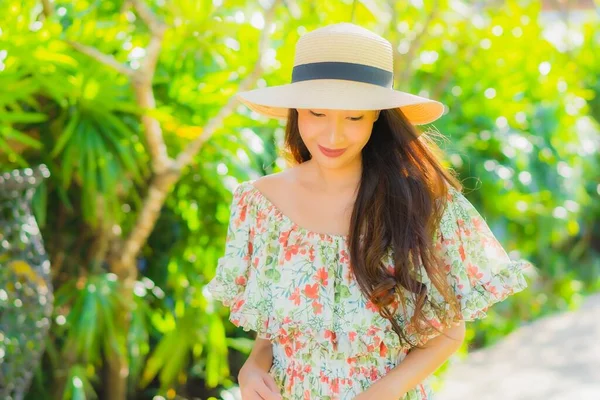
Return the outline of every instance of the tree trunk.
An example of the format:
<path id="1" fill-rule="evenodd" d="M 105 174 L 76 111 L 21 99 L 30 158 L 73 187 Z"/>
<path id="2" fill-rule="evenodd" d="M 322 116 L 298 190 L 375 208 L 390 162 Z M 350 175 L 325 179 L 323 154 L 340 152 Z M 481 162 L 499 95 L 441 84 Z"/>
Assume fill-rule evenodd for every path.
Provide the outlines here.
<path id="1" fill-rule="evenodd" d="M 133 286 L 137 278 L 136 256 L 150 235 L 160 214 L 161 209 L 168 194 L 180 175 L 178 172 L 168 172 L 164 174 L 154 176 L 151 182 L 136 223 L 126 241 L 122 245 L 120 253 L 111 257 L 110 265 L 111 271 L 117 276 L 120 283 L 119 289 L 119 298 L 122 302 L 122 309 L 115 324 L 116 329 L 122 336 L 121 350 L 123 354 L 119 355 L 116 351 L 107 355 L 107 398 L 111 400 L 125 400 L 127 396 L 127 381 L 129 374 L 129 357 L 127 349 L 127 340 L 130 324 L 131 314 L 134 310 Z"/>
<path id="2" fill-rule="evenodd" d="M 123 335 L 122 348 L 123 354 L 119 355 L 116 351 L 107 355 L 106 398 L 112 400 L 127 400 L 127 379 L 129 375 L 129 367 L 127 345 L 127 339 L 131 316 L 133 300 L 133 285 L 135 279 L 122 280 L 119 276 L 120 285 L 119 290 L 119 298 L 123 300 L 124 307 L 122 309 L 115 322 L 115 326 L 118 332 Z M 119 269 L 128 273 L 135 272 L 135 265 L 131 266 L 120 265 Z"/>

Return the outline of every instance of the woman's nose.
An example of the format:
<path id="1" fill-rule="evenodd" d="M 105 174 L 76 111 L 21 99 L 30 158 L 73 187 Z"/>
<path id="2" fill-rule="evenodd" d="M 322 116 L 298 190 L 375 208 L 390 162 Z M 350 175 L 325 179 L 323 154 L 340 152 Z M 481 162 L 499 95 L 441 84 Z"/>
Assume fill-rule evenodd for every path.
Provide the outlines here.
<path id="1" fill-rule="evenodd" d="M 336 119 L 334 119 L 329 129 L 329 140 L 331 144 L 334 144 L 339 143 L 343 141 L 343 126 L 342 122 Z"/>

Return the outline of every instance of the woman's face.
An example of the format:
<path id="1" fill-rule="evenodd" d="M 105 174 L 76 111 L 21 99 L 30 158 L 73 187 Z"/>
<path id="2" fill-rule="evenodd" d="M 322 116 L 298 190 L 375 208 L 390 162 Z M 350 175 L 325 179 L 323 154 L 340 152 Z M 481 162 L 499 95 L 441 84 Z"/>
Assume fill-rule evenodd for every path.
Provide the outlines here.
<path id="1" fill-rule="evenodd" d="M 375 110 L 355 111 L 319 109 L 298 109 L 298 127 L 302 139 L 311 154 L 313 160 L 317 161 L 319 165 L 329 168 L 338 168 L 360 160 L 361 152 L 371 136 L 373 124 L 379 116 L 379 111 Z"/>

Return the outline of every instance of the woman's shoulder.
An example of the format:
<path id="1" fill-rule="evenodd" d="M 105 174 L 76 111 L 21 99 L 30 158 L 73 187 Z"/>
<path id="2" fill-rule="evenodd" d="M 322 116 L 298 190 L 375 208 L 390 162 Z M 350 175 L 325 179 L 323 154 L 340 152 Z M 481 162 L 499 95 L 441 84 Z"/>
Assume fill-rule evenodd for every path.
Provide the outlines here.
<path id="1" fill-rule="evenodd" d="M 256 178 L 239 182 L 233 193 L 231 204 L 231 219 L 239 218 L 248 223 L 253 219 L 259 217 L 263 219 L 272 214 L 277 214 L 278 209 L 275 205 L 281 203 L 285 204 L 286 195 L 291 192 L 293 181 L 289 170 L 287 170 Z"/>
<path id="2" fill-rule="evenodd" d="M 281 171 L 263 176 L 259 178 L 249 181 L 254 187 L 264 193 L 270 193 L 288 189 L 297 183 L 304 167 L 301 165 L 297 165 Z"/>

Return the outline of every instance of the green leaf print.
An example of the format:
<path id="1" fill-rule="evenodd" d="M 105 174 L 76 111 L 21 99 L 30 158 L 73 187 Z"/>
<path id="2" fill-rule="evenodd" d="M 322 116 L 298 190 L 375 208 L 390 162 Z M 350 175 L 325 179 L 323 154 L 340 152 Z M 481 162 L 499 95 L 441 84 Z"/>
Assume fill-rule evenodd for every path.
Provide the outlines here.
<path id="1" fill-rule="evenodd" d="M 346 298 L 350 297 L 351 294 L 350 291 L 347 286 L 343 285 L 341 285 L 339 290 L 342 298 Z"/>
<path id="2" fill-rule="evenodd" d="M 280 282 L 281 277 L 281 273 L 276 269 L 273 268 L 271 269 L 266 270 L 265 275 L 273 281 L 277 283 Z"/>

